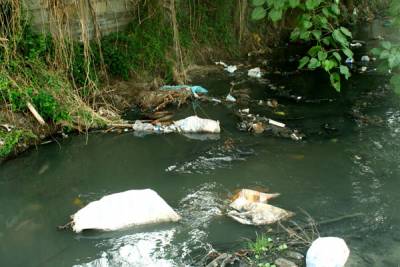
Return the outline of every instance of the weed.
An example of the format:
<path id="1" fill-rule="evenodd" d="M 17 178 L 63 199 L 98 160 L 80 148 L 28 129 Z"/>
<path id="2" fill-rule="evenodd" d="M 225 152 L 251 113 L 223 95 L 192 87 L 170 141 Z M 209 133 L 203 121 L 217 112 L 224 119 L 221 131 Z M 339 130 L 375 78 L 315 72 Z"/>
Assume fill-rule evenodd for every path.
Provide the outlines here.
<path id="1" fill-rule="evenodd" d="M 21 142 L 28 142 L 29 140 L 37 138 L 31 131 L 19 130 L 13 130 L 10 132 L 6 132 L 0 131 L 0 158 L 4 158 L 12 152 L 13 152 L 17 144 Z"/>

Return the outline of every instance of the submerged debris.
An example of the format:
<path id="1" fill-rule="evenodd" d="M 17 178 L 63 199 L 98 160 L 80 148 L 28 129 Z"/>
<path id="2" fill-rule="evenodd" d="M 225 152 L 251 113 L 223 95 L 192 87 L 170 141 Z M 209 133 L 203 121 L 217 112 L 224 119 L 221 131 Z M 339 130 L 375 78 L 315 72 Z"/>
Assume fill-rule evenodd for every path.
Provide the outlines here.
<path id="1" fill-rule="evenodd" d="M 279 194 L 268 194 L 248 189 L 243 189 L 234 197 L 234 201 L 230 205 L 231 211 L 228 212 L 228 216 L 232 218 L 240 223 L 248 225 L 259 225 L 272 224 L 285 219 L 292 217 L 295 213 L 267 204 L 267 201 L 272 198 L 279 196 Z"/>

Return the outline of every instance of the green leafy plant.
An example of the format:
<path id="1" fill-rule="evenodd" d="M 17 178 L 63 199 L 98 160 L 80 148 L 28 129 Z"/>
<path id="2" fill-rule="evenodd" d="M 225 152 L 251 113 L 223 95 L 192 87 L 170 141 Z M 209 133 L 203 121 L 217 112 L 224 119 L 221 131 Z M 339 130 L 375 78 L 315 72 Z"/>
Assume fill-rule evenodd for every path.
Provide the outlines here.
<path id="1" fill-rule="evenodd" d="M 278 242 L 270 237 L 263 234 L 259 236 L 258 235 L 255 241 L 248 243 L 248 248 L 253 254 L 255 259 L 259 262 L 257 266 L 271 266 L 269 267 L 275 266 L 269 262 L 280 253 L 288 248 L 286 243 L 282 243 Z"/>
<path id="2" fill-rule="evenodd" d="M 251 15 L 254 20 L 259 20 L 268 17 L 271 21 L 276 22 L 282 19 L 285 13 L 289 10 L 295 10 L 299 12 L 296 25 L 292 32 L 290 37 L 292 42 L 304 42 L 312 45 L 305 56 L 299 61 L 299 69 L 307 68 L 311 70 L 320 69 L 326 71 L 329 75 L 332 86 L 339 92 L 341 88 L 341 74 L 346 80 L 351 76 L 350 71 L 348 67 L 341 63 L 347 58 L 353 58 L 353 53 L 350 48 L 350 41 L 352 34 L 349 29 L 340 25 L 340 18 L 341 12 L 339 4 L 339 0 L 308 0 L 304 1 L 296 0 L 253 0 L 253 4 L 254 8 Z"/>
<path id="3" fill-rule="evenodd" d="M 400 45 L 393 43 L 389 41 L 383 41 L 380 43 L 380 47 L 372 48 L 371 53 L 384 63 L 380 65 L 380 69 L 387 70 L 393 74 L 391 78 L 390 82 L 393 87 L 395 92 L 400 96 Z M 397 27 L 400 25 L 400 1 L 392 0 L 390 4 L 389 13 L 393 18 L 392 22 L 392 26 Z"/>
<path id="4" fill-rule="evenodd" d="M 29 139 L 33 139 L 37 137 L 30 131 L 18 130 L 13 130 L 10 132 L 6 132 L 0 131 L 0 142 L 1 140 L 0 149 L 0 158 L 3 158 L 7 156 L 14 150 L 16 145 L 21 141 L 28 141 Z"/>

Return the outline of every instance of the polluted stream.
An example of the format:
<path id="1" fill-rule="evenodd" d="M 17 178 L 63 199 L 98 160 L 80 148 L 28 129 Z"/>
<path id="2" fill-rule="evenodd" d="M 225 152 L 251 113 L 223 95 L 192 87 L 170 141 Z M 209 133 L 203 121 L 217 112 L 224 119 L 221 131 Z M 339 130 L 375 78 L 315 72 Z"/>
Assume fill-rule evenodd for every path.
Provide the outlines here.
<path id="1" fill-rule="evenodd" d="M 356 74 L 345 84 L 341 97 L 330 88 L 327 80 L 319 73 L 285 74 L 284 69 L 279 73 L 267 72 L 262 79 L 246 79 L 246 69 L 240 69 L 233 75 L 223 72 L 211 73 L 192 81 L 208 89 L 211 96 L 223 98 L 229 93 L 232 81 L 245 81 L 235 86 L 245 95 L 239 103 L 224 104 L 192 102 L 176 110 L 174 120 L 192 115 L 219 120 L 222 128 L 221 135 L 205 138 L 201 135 L 189 136 L 174 133 L 141 135 L 131 132 L 119 134 L 94 133 L 87 136 L 74 136 L 32 149 L 17 158 L 4 163 L 0 169 L 0 266 L 196 266 L 209 251 L 231 251 L 244 246 L 267 228 L 242 225 L 226 216 L 226 209 L 229 199 L 237 189 L 246 188 L 282 193 L 280 197 L 273 200 L 273 205 L 295 212 L 294 221 L 305 221 L 304 210 L 318 222 L 358 214 L 363 215 L 321 226 L 319 230 L 322 236 L 332 235 L 345 238 L 351 250 L 348 266 L 396 266 L 400 260 L 400 216 L 397 210 L 400 200 L 400 99 L 387 88 L 387 77 L 374 72 Z M 65 224 L 71 215 L 86 204 L 108 194 L 134 189 L 152 188 L 182 216 L 181 222 L 146 226 L 113 232 L 90 232 L 75 234 L 71 231 L 57 231 L 56 226 Z M 234 113 L 239 109 L 249 108 L 251 112 L 283 122 L 292 129 L 297 129 L 306 137 L 300 141 L 264 134 L 255 134 L 238 130 L 238 118 Z M 274 110 L 259 104 L 275 98 L 279 105 Z"/>

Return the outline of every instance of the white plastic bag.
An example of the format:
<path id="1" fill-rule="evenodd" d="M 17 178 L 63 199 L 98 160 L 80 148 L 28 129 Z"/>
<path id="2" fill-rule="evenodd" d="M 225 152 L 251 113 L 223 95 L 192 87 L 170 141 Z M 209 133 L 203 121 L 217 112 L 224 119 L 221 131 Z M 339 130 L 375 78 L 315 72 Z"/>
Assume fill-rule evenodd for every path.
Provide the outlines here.
<path id="1" fill-rule="evenodd" d="M 150 189 L 142 190 L 130 190 L 105 196 L 97 201 L 92 202 L 72 215 L 72 228 L 74 232 L 79 233 L 86 229 L 90 229 L 108 231 L 118 230 L 138 225 L 166 222 L 175 222 L 181 219 L 181 217 L 154 191 Z"/>
<path id="2" fill-rule="evenodd" d="M 258 67 L 248 70 L 248 76 L 250 77 L 257 78 L 261 78 L 262 74 L 261 73 L 261 69 Z"/>
<path id="3" fill-rule="evenodd" d="M 197 116 L 190 116 L 190 117 L 177 121 L 173 124 L 178 128 L 178 131 L 185 133 L 220 133 L 220 125 L 219 121 L 217 121 L 209 119 L 204 119 L 200 118 Z"/>

